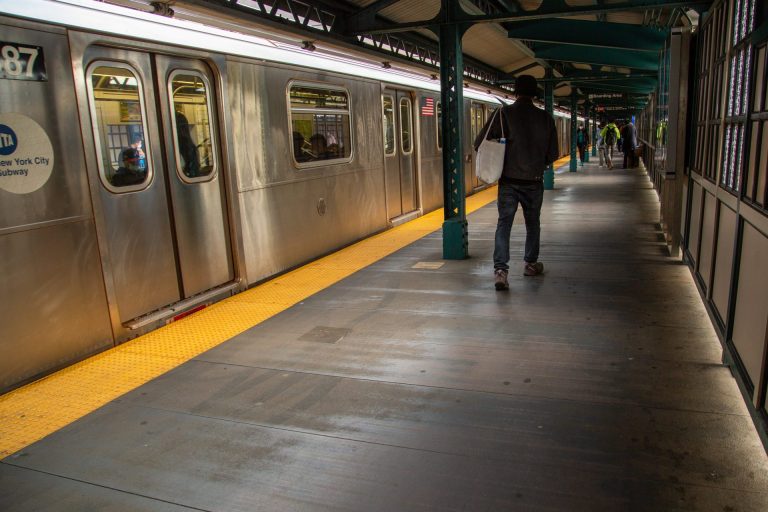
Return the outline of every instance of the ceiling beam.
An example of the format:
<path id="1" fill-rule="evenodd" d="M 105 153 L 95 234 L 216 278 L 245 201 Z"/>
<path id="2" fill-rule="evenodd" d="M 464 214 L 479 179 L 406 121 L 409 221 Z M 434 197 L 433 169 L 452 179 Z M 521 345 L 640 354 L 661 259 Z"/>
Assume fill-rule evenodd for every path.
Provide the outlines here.
<path id="1" fill-rule="evenodd" d="M 374 23 L 377 13 L 381 10 L 399 1 L 400 0 L 377 0 L 348 17 L 349 26 L 354 26 L 365 23 Z"/>
<path id="2" fill-rule="evenodd" d="M 615 84 L 603 84 L 592 82 L 582 84 L 574 81 L 570 86 L 580 88 L 584 92 L 599 92 L 630 93 L 647 94 L 652 92 L 656 89 L 656 85 L 647 85 Z"/>
<path id="3" fill-rule="evenodd" d="M 348 36 L 343 29 L 344 24 L 356 11 L 352 11 L 350 5 L 340 0 L 312 0 L 311 5 L 305 0 L 284 0 L 277 2 L 252 1 L 247 4 L 238 0 L 195 0 L 216 11 L 238 16 L 244 22 L 253 21 L 283 30 L 287 27 L 294 33 L 304 36 L 311 41 L 324 41 L 363 51 L 367 54 L 379 56 L 383 60 L 398 62 L 407 62 L 435 70 L 439 70 L 439 42 L 416 32 L 395 34 L 376 34 L 366 38 Z M 464 73 L 466 77 L 491 85 L 500 77 L 504 75 L 503 71 L 465 54 L 464 59 Z M 400 0 L 380 0 L 371 5 L 371 15 L 375 16 L 375 11 Z M 387 22 L 386 18 L 378 18 L 382 21 Z"/>
<path id="4" fill-rule="evenodd" d="M 545 43 L 535 43 L 533 49 L 536 57 L 549 60 L 594 64 L 623 67 L 648 71 L 656 71 L 659 65 L 658 56 L 652 53 L 606 48 L 581 48 L 571 45 L 561 45 Z"/>
<path id="5" fill-rule="evenodd" d="M 668 30 L 663 30 L 631 24 L 599 22 L 581 20 L 561 19 L 546 19 L 534 21 L 521 22 L 510 24 L 511 28 L 508 32 L 509 38 L 540 42 L 548 42 L 596 47 L 613 48 L 655 52 L 661 49 L 669 34 Z"/>
<path id="6" fill-rule="evenodd" d="M 617 3 L 577 6 L 568 6 L 564 0 L 548 0 L 541 3 L 539 8 L 531 10 L 511 11 L 473 15 L 467 14 L 448 20 L 442 18 L 441 14 L 432 19 L 405 23 L 386 23 L 376 20 L 361 21 L 359 25 L 347 24 L 350 35 L 406 31 L 438 25 L 451 24 L 459 24 L 467 27 L 477 23 L 488 23 L 515 22 L 589 14 L 592 15 L 634 11 L 644 11 L 648 9 L 685 7 L 698 9 L 704 11 L 714 0 L 671 1 L 665 0 L 628 0 Z"/>
<path id="7" fill-rule="evenodd" d="M 582 82 L 598 81 L 602 82 L 607 81 L 625 81 L 630 82 L 640 78 L 647 79 L 657 79 L 657 73 L 633 73 L 629 74 L 617 73 L 614 74 L 608 73 L 603 74 L 567 75 L 561 77 L 545 78 L 536 79 L 540 83 L 555 83 L 575 81 Z M 499 80 L 498 83 L 508 83 L 508 80 Z"/>

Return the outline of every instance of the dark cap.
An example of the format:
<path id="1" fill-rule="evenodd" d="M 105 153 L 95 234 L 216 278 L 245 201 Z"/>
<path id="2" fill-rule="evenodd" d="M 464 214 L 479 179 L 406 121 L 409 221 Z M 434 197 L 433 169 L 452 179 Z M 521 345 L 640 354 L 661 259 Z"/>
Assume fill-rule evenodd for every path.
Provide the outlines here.
<path id="1" fill-rule="evenodd" d="M 123 160 L 130 159 L 136 159 L 141 158 L 141 156 L 138 150 L 134 148 L 128 148 L 123 151 L 122 158 Z"/>
<path id="2" fill-rule="evenodd" d="M 537 95 L 537 81 L 533 76 L 529 75 L 518 75 L 515 80 L 515 93 L 518 95 L 534 97 Z"/>

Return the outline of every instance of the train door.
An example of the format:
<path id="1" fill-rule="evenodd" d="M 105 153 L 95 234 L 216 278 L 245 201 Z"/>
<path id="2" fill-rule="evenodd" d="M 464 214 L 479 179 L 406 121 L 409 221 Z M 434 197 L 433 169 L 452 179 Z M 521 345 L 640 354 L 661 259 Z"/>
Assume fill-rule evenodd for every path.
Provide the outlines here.
<path id="1" fill-rule="evenodd" d="M 85 54 L 85 75 L 99 173 L 90 173 L 98 180 L 101 238 L 106 244 L 106 278 L 121 325 L 130 325 L 133 320 L 169 305 L 231 281 L 234 275 L 217 138 L 215 111 L 212 107 L 215 94 L 210 70 L 200 61 L 152 55 L 148 53 L 91 46 Z"/>
<path id="2" fill-rule="evenodd" d="M 383 120 L 384 126 L 385 180 L 388 217 L 392 219 L 416 210 L 418 206 L 416 168 L 414 155 L 415 151 L 415 138 L 413 117 L 413 105 L 410 93 L 405 91 L 387 90 L 382 96 Z"/>
<path id="3" fill-rule="evenodd" d="M 472 102 L 470 105 L 470 132 L 469 143 L 471 148 L 475 140 L 484 126 L 485 122 L 485 113 L 483 105 L 479 103 Z M 468 194 L 475 189 L 481 187 L 483 184 L 477 176 L 477 170 L 475 167 L 476 159 L 472 158 L 468 160 L 472 163 L 467 166 L 467 179 L 465 181 Z M 471 152 L 474 156 L 474 151 Z"/>

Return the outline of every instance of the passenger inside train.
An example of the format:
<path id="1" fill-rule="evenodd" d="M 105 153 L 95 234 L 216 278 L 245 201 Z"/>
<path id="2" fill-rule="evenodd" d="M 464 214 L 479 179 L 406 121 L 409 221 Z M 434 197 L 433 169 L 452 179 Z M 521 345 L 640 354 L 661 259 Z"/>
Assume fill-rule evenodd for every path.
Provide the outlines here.
<path id="1" fill-rule="evenodd" d="M 306 144 L 306 140 L 302 134 L 297 131 L 293 131 L 293 145 L 294 157 L 296 162 L 301 163 L 310 161 L 312 159 L 312 155 L 310 154 L 305 146 Z"/>
<path id="2" fill-rule="evenodd" d="M 114 175 L 111 179 L 111 184 L 118 187 L 130 186 L 142 183 L 146 176 L 146 165 L 142 166 L 142 157 L 137 148 L 129 147 L 122 151 L 121 158 L 121 164 Z"/>
<path id="3" fill-rule="evenodd" d="M 135 149 L 138 153 L 140 159 L 139 164 L 142 169 L 146 170 L 146 155 L 143 149 L 143 138 L 141 133 L 136 133 L 132 138 L 131 148 Z"/>
<path id="4" fill-rule="evenodd" d="M 329 158 L 327 143 L 325 136 L 319 133 L 314 133 L 310 138 L 311 150 L 315 160 L 324 160 Z"/>
<path id="5" fill-rule="evenodd" d="M 197 146 L 191 132 L 191 128 L 189 122 L 183 112 L 175 111 L 179 155 L 182 161 L 179 162 L 184 173 L 188 177 L 192 178 L 200 176 L 200 160 Z"/>

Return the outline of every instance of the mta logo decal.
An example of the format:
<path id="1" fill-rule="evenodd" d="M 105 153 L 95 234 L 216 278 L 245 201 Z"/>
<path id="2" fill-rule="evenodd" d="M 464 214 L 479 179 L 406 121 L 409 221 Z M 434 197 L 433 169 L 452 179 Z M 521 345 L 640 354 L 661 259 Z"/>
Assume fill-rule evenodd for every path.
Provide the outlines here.
<path id="1" fill-rule="evenodd" d="M 18 139 L 16 133 L 8 126 L 0 123 L 0 155 L 5 156 L 12 154 L 16 151 L 18 144 Z"/>

